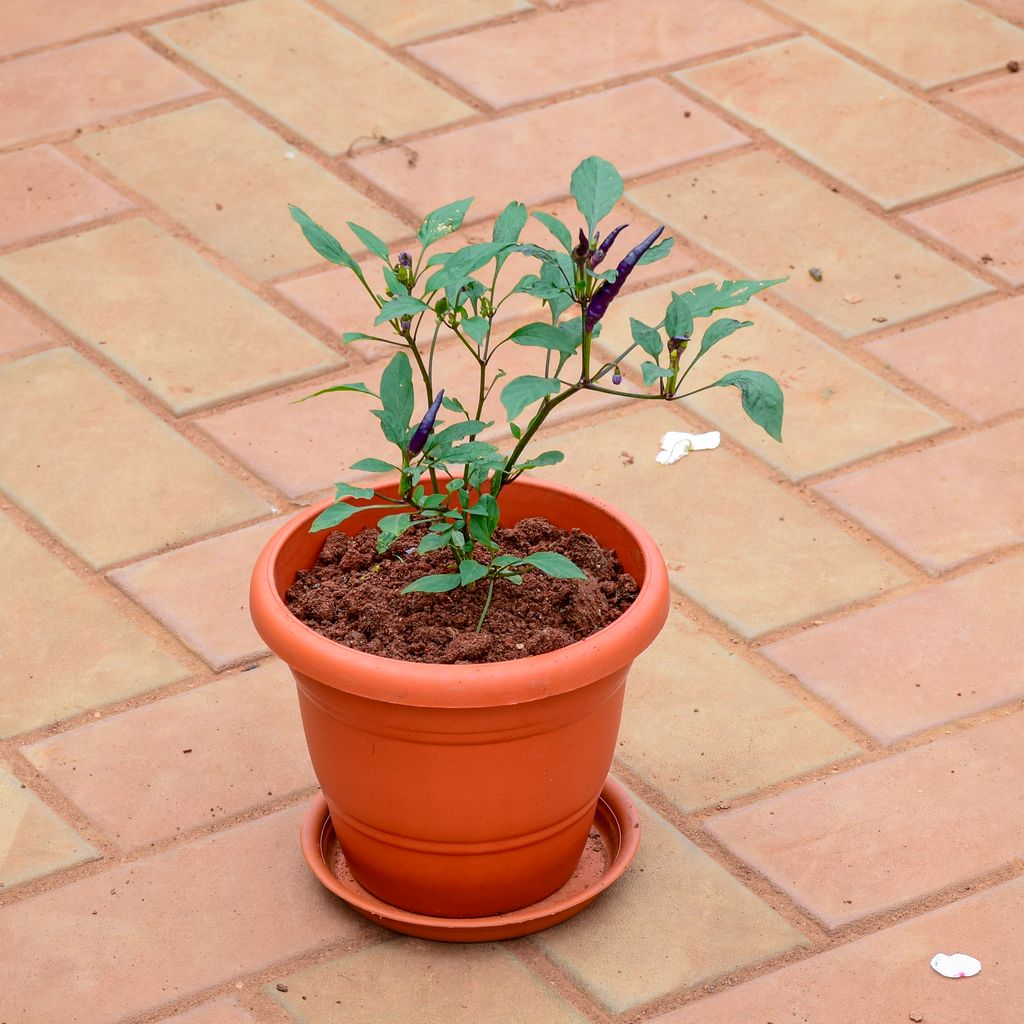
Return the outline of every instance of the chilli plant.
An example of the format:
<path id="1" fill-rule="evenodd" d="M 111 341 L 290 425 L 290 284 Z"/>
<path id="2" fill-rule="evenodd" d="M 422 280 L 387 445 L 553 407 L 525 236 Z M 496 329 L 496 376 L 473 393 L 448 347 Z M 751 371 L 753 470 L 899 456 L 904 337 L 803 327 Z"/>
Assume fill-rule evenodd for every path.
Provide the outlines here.
<path id="1" fill-rule="evenodd" d="M 661 322 L 652 326 L 630 317 L 631 340 L 601 347 L 601 352 L 622 351 L 607 360 L 595 348 L 603 317 L 636 266 L 665 258 L 675 242 L 658 228 L 624 254 L 613 269 L 603 266 L 626 224 L 601 235 L 599 225 L 623 194 L 623 180 L 611 163 L 592 155 L 573 171 L 570 190 L 585 224 L 575 238 L 566 223 L 545 212 L 532 213 L 558 243 L 550 248 L 518 241 L 528 218 L 523 203 L 509 202 L 494 224 L 492 240 L 442 252 L 433 248 L 461 226 L 473 199 L 458 200 L 429 213 L 418 230 L 419 253 L 391 253 L 385 243 L 366 228 L 347 223 L 359 243 L 381 260 L 382 283 L 375 287 L 337 239 L 294 205 L 290 211 L 311 245 L 324 259 L 352 270 L 377 309 L 373 333 L 345 332 L 344 343 L 368 339 L 399 348 L 384 370 L 376 390 L 363 383 L 340 384 L 314 393 L 357 392 L 377 399 L 381 406 L 372 410 L 386 439 L 395 449 L 394 461 L 366 457 L 350 468 L 372 474 L 399 474 L 396 498 L 370 487 L 338 482 L 335 501 L 312 524 L 311 531 L 327 530 L 368 507 L 389 512 L 379 520 L 378 551 L 382 553 L 413 527 L 426 527 L 416 549 L 421 554 L 447 548 L 451 572 L 421 576 L 402 591 L 435 593 L 487 585 L 487 595 L 477 629 L 483 624 L 497 581 L 520 584 L 526 572 L 537 571 L 559 578 L 584 578 L 574 562 L 552 551 L 520 556 L 500 555 L 495 540 L 502 490 L 528 471 L 561 462 L 562 452 L 526 453 L 538 430 L 556 408 L 585 390 L 669 403 L 715 387 L 736 386 L 748 417 L 780 442 L 784 397 L 774 378 L 754 370 L 737 370 L 699 387 L 686 388 L 691 371 L 715 345 L 752 322 L 725 317 L 710 322 L 692 356 L 684 361 L 697 321 L 745 302 L 778 280 L 723 281 L 672 294 Z M 538 350 L 538 373 L 516 376 L 501 383 L 500 398 L 514 443 L 506 454 L 478 436 L 494 424 L 483 419 L 486 398 L 506 374 L 496 363 L 507 343 Z M 479 368 L 477 392 L 465 403 L 435 381 L 434 360 L 439 340 L 452 334 Z M 544 317 L 504 334 L 495 323 L 503 304 L 520 292 L 540 301 Z M 656 460 L 672 463 L 692 448 L 715 446 L 718 436 L 669 433 Z M 536 272 L 524 275 L 500 295 L 499 279 L 509 257 L 516 252 L 537 261 Z M 638 348 L 646 357 L 640 364 L 644 391 L 624 390 L 620 366 Z M 414 366 L 422 381 L 428 409 L 415 419 Z"/>

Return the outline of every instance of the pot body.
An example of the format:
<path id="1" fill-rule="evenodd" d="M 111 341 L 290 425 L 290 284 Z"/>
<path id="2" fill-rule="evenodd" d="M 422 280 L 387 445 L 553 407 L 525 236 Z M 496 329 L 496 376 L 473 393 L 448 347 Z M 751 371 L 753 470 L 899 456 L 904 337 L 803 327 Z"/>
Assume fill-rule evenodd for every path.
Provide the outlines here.
<path id="1" fill-rule="evenodd" d="M 292 667 L 309 752 L 347 862 L 358 882 L 377 897 L 402 909 L 435 916 L 466 918 L 499 914 L 531 904 L 557 890 L 571 876 L 588 837 L 596 805 L 613 757 L 629 664 L 658 634 L 668 611 L 667 571 L 654 543 L 638 525 L 605 504 L 560 487 L 518 481 L 502 492 L 502 517 L 506 525 L 540 512 L 561 528 L 580 527 L 616 551 L 624 567 L 641 583 L 640 595 L 622 617 L 589 638 L 548 654 L 484 665 L 430 665 L 382 658 L 345 648 L 303 626 L 282 601 L 298 570 L 313 565 L 327 534 L 308 534 L 309 525 L 325 505 L 306 510 L 281 528 L 264 549 L 253 576 L 251 601 L 254 623 L 268 645 Z M 368 512 L 350 518 L 341 528 L 352 534 L 374 523 L 380 512 Z"/>

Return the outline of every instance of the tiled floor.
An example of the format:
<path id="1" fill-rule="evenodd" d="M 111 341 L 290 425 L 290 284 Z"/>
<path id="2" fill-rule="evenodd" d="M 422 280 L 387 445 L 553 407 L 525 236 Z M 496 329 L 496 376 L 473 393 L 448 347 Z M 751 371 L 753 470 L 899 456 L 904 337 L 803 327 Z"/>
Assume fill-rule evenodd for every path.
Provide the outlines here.
<path id="1" fill-rule="evenodd" d="M 876 1024 L 1021 1024 L 1024 678 L 1020 662 L 1024 551 L 1024 92 L 1024 5 L 1018 0 L 634 0 L 46 0 L 0 0 L 0 733 L 0 1022 L 84 1024 L 639 1024 Z M 786 446 L 765 439 L 717 389 L 677 409 L 583 401 L 548 431 L 569 458 L 548 475 L 614 501 L 646 523 L 666 553 L 675 595 L 666 631 L 634 667 L 615 769 L 636 795 L 646 831 L 629 874 L 583 915 L 547 933 L 501 945 L 450 947 L 391 936 L 356 917 L 314 882 L 298 853 L 297 822 L 314 789 L 288 673 L 256 636 L 247 617 L 247 571 L 269 531 L 371 452 L 372 418 L 344 400 L 293 405 L 317 385 L 374 378 L 388 349 L 339 339 L 369 323 L 360 290 L 306 247 L 286 212 L 293 201 L 339 232 L 353 219 L 392 244 L 413 238 L 420 216 L 446 200 L 476 195 L 466 239 L 479 242 L 508 198 L 568 215 L 567 172 L 594 151 L 625 173 L 624 220 L 666 222 L 678 241 L 671 259 L 642 269 L 605 320 L 604 344 L 663 310 L 668 293 L 716 276 L 790 277 L 748 310 L 756 325 L 714 351 L 722 372 L 751 365 L 775 373 L 787 393 Z M 724 448 L 662 471 L 651 456 L 663 430 L 720 428 Z M 949 982 L 928 967 L 936 951 L 978 955 L 982 974 Z M 456 383 L 464 368 L 442 349 L 437 366 Z"/>

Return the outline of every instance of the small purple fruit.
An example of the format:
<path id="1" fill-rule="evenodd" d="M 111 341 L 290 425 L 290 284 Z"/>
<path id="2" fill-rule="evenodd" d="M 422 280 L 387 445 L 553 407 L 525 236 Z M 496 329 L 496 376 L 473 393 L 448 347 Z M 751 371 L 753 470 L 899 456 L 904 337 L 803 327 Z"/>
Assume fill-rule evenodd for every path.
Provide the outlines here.
<path id="1" fill-rule="evenodd" d="M 422 451 L 433 428 L 444 397 L 444 388 L 437 393 L 432 404 L 416 429 L 408 445 L 408 455 L 415 455 Z"/>

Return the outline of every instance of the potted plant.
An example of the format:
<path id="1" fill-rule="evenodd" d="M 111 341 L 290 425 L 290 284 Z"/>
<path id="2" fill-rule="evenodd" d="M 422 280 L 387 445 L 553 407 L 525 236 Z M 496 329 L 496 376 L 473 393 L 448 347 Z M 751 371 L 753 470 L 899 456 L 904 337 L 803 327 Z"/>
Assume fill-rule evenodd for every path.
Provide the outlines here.
<path id="1" fill-rule="evenodd" d="M 252 618 L 268 646 L 293 668 L 309 751 L 348 870 L 359 885 L 398 914 L 387 922 L 402 929 L 403 915 L 472 922 L 517 912 L 547 898 L 572 875 L 587 841 L 613 756 L 628 668 L 659 632 L 668 614 L 667 572 L 659 551 L 641 526 L 603 502 L 523 475 L 562 460 L 559 451 L 531 453 L 530 444 L 552 411 L 584 390 L 671 402 L 712 387 L 737 387 L 749 417 L 781 441 L 782 393 L 771 376 L 745 369 L 692 388 L 688 376 L 714 345 L 751 322 L 724 317 L 712 321 L 687 359 L 695 321 L 739 304 L 776 281 L 728 281 L 673 295 L 660 324 L 631 320 L 631 337 L 612 359 L 602 359 L 594 346 L 605 313 L 637 265 L 667 256 L 674 241 L 656 230 L 607 269 L 605 262 L 625 225 L 602 235 L 598 227 L 623 193 L 622 178 L 609 163 L 592 155 L 572 172 L 571 191 L 585 224 L 576 234 L 549 213 L 534 213 L 558 243 L 551 248 L 519 242 L 528 214 L 522 203 L 511 202 L 496 220 L 491 241 L 440 252 L 434 247 L 460 227 L 472 200 L 452 202 L 428 215 L 418 231 L 419 253 L 395 255 L 371 231 L 348 224 L 362 245 L 381 260 L 382 282 L 374 286 L 336 238 L 297 207 L 292 214 L 316 252 L 355 273 L 377 310 L 372 331 L 345 334 L 344 342 L 371 339 L 397 348 L 376 386 L 351 382 L 315 392 L 353 392 L 371 398 L 392 459 L 364 458 L 351 469 L 381 476 L 376 484 L 337 483 L 335 499 L 299 513 L 269 541 L 254 570 L 251 593 Z M 452 335 L 480 371 L 474 395 L 454 396 L 433 371 L 442 334 Z M 505 300 L 522 293 L 542 303 L 543 316 L 504 335 L 494 323 Z M 509 451 L 483 441 L 485 400 L 496 386 L 508 420 Z M 694 448 L 717 446 L 718 436 L 668 432 L 656 461 L 670 465 Z M 537 350 L 537 372 L 505 379 L 498 361 L 506 344 Z M 516 252 L 536 261 L 535 271 L 499 288 L 506 261 Z M 620 366 L 635 349 L 643 353 L 643 392 L 625 386 Z M 424 394 L 418 416 L 415 375 Z M 568 911 L 593 898 L 589 888 Z"/>

